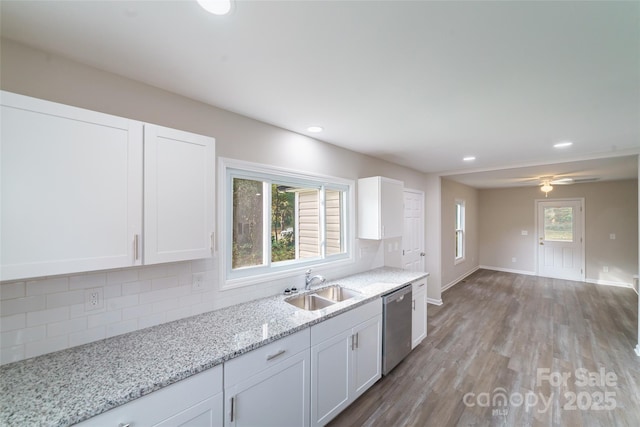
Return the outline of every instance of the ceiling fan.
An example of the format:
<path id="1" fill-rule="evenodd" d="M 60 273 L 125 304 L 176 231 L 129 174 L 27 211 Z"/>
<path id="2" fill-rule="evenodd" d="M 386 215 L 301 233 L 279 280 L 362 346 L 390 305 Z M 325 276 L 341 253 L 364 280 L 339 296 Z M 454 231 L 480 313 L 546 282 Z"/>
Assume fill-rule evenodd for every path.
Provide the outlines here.
<path id="1" fill-rule="evenodd" d="M 550 176 L 543 176 L 536 178 L 539 182 L 541 190 L 545 193 L 545 197 L 548 197 L 548 193 L 553 190 L 553 185 L 568 185 L 578 183 L 592 182 L 598 180 L 598 178 L 574 178 L 567 176 Z"/>

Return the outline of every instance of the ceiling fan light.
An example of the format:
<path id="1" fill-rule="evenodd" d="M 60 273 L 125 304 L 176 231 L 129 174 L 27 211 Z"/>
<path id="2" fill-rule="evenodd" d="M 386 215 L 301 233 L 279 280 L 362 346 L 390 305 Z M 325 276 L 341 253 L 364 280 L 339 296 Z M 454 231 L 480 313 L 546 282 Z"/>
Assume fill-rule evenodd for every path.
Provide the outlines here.
<path id="1" fill-rule="evenodd" d="M 553 186 L 547 181 L 546 181 L 542 184 L 541 189 L 541 191 L 545 192 L 545 194 L 553 190 Z"/>

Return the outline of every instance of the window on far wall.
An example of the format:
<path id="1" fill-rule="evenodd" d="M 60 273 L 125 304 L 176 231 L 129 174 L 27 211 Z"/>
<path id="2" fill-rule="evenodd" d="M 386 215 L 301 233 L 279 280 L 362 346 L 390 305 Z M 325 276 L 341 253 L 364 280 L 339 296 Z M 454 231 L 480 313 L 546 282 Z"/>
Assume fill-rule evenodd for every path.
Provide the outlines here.
<path id="1" fill-rule="evenodd" d="M 349 206 L 351 198 L 351 183 L 344 180 L 298 174 L 284 171 L 280 174 L 276 168 L 252 164 L 244 170 L 241 163 L 238 168 L 225 166 L 227 205 L 224 213 L 227 232 L 225 243 L 226 282 L 262 277 L 268 274 L 349 259 Z"/>
<path id="2" fill-rule="evenodd" d="M 463 200 L 456 200 L 455 205 L 455 261 L 460 262 L 464 260 L 464 255 L 465 237 L 464 233 L 465 223 L 465 204 Z"/>

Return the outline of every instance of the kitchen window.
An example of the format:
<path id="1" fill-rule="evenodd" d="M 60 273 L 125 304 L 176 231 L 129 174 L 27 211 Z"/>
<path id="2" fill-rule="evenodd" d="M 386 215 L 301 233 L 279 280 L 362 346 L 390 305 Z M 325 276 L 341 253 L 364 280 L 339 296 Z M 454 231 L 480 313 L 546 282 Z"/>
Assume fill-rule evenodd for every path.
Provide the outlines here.
<path id="1" fill-rule="evenodd" d="M 464 261 L 465 237 L 464 229 L 465 227 L 465 202 L 462 200 L 456 200 L 455 203 L 455 262 L 458 263 Z"/>
<path id="2" fill-rule="evenodd" d="M 293 273 L 315 266 L 351 260 L 351 248 L 354 244 L 351 230 L 352 194 L 353 182 L 337 178 L 318 176 L 266 166 L 221 158 L 224 188 L 225 202 L 222 211 L 222 257 L 225 267 L 224 288 L 240 286 L 278 277 L 290 277 Z"/>

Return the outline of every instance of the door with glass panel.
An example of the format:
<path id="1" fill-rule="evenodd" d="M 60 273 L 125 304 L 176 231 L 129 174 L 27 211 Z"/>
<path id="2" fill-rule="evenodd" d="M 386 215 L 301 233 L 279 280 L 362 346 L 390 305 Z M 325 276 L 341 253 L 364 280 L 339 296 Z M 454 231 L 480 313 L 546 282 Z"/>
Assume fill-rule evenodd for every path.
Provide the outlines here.
<path id="1" fill-rule="evenodd" d="M 583 281 L 585 277 L 584 266 L 584 241 L 583 237 L 584 223 L 583 199 L 572 199 L 568 200 L 537 201 L 537 224 L 538 276 L 572 280 Z"/>

